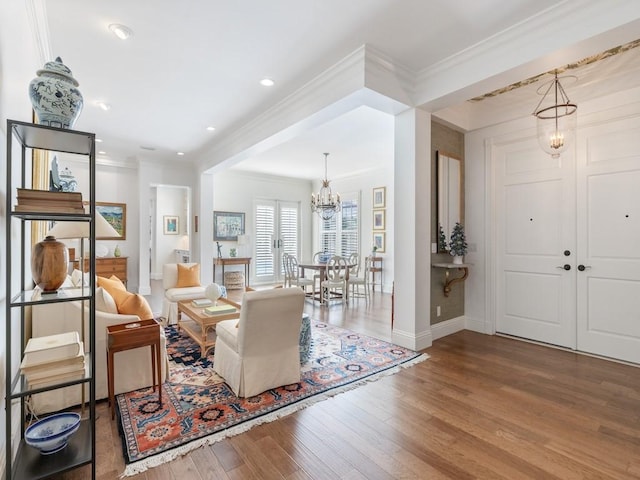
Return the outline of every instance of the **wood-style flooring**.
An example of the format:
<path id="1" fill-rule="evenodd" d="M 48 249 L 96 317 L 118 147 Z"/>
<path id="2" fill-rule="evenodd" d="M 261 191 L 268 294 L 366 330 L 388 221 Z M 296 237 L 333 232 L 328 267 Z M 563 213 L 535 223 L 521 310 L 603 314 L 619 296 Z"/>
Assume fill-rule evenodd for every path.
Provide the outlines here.
<path id="1" fill-rule="evenodd" d="M 610 479 L 640 479 L 640 369 L 638 368 L 502 337 L 463 331 L 438 340 L 426 351 L 431 357 L 428 361 L 311 406 L 272 423 L 268 423 L 132 477 L 139 480 L 240 479 L 456 479 Z M 356 330 L 390 335 L 390 296 L 376 293 L 369 308 L 362 301 L 347 308 L 335 304 L 328 308 L 307 304 L 307 310 L 314 318 Z M 111 421 L 105 403 L 99 403 L 97 478 L 116 479 L 125 468 L 116 423 Z M 87 479 L 87 469 L 79 469 L 58 478 Z"/>

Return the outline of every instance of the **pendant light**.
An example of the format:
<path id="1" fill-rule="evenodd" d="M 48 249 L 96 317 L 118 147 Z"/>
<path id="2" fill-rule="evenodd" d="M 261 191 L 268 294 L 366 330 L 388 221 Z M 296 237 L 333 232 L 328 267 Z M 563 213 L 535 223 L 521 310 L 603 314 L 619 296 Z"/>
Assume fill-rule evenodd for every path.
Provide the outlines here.
<path id="1" fill-rule="evenodd" d="M 554 71 L 554 78 L 549 84 L 542 98 L 533 113 L 536 117 L 538 142 L 543 150 L 554 158 L 558 158 L 574 140 L 577 121 L 577 105 L 571 102 L 560 82 L 557 71 Z M 545 84 L 537 91 L 540 93 Z"/>
<path id="2" fill-rule="evenodd" d="M 335 214 L 341 210 L 341 202 L 339 194 L 333 194 L 330 187 L 330 182 L 327 178 L 327 158 L 330 153 L 324 153 L 325 159 L 325 176 L 322 182 L 322 186 L 318 193 L 311 195 L 311 211 L 316 213 L 324 220 L 330 220 Z"/>

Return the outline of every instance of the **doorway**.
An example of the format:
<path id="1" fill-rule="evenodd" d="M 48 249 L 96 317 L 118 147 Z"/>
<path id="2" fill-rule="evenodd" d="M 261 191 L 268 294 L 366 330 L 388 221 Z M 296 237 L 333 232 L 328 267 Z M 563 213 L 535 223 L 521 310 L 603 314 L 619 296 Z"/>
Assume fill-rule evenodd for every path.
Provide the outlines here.
<path id="1" fill-rule="evenodd" d="M 640 364 L 640 256 L 637 252 L 640 243 L 640 114 L 582 127 L 574 156 L 569 152 L 556 160 L 544 154 L 533 140 L 518 140 L 493 146 L 492 153 L 495 191 L 496 305 L 496 331 L 581 351 Z"/>

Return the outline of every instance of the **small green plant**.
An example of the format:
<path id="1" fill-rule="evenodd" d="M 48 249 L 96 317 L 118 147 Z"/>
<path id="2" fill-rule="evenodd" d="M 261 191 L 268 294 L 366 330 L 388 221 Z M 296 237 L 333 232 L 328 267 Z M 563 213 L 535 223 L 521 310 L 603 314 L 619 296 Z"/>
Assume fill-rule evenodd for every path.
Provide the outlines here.
<path id="1" fill-rule="evenodd" d="M 448 248 L 445 235 L 441 224 L 439 224 L 438 245 L 438 251 L 441 252 L 445 252 L 449 249 Z"/>
<path id="2" fill-rule="evenodd" d="M 467 244 L 463 226 L 458 222 L 454 226 L 451 236 L 449 244 L 449 253 L 453 256 L 464 256 L 467 252 Z"/>

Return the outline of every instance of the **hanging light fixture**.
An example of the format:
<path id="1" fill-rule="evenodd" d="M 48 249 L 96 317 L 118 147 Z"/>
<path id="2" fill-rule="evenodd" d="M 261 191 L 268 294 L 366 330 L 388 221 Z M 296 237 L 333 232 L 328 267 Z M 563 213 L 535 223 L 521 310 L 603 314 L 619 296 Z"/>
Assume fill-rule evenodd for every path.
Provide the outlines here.
<path id="1" fill-rule="evenodd" d="M 322 186 L 318 193 L 311 195 L 311 204 L 312 212 L 316 213 L 324 220 L 328 220 L 332 218 L 334 214 L 341 210 L 341 202 L 339 194 L 333 194 L 330 187 L 330 182 L 327 178 L 327 158 L 330 153 L 324 153 L 325 159 L 325 176 L 322 182 Z"/>
<path id="2" fill-rule="evenodd" d="M 539 143 L 542 149 L 554 158 L 558 158 L 572 142 L 575 136 L 577 117 L 577 105 L 571 102 L 560 82 L 556 70 L 553 78 L 533 113 L 537 119 L 537 135 Z M 551 94 L 553 89 L 553 104 L 549 104 Z M 537 91 L 540 93 L 544 85 Z"/>

